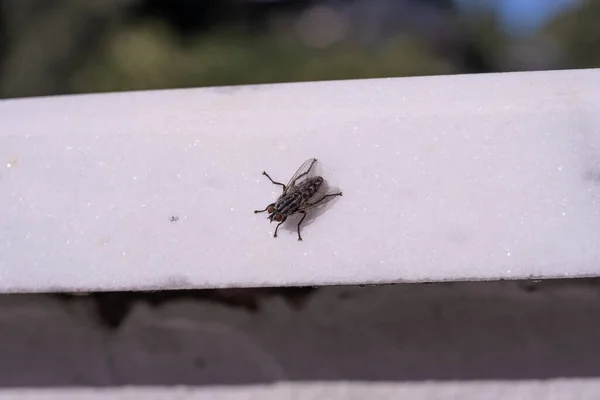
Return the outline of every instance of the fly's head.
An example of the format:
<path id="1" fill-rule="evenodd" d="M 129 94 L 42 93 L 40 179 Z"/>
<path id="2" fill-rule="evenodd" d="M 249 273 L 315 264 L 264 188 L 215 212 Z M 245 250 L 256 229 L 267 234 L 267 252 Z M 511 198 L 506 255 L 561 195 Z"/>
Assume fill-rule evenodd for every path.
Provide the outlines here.
<path id="1" fill-rule="evenodd" d="M 267 206 L 267 211 L 269 215 L 268 218 L 272 223 L 274 221 L 279 222 L 283 222 L 286 218 L 286 217 L 278 211 L 274 204 Z"/>

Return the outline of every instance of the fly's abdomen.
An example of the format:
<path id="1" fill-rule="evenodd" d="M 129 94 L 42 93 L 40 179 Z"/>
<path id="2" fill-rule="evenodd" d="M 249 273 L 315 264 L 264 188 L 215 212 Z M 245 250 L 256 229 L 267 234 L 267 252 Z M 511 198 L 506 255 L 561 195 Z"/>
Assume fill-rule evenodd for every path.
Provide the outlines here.
<path id="1" fill-rule="evenodd" d="M 323 178 L 318 176 L 316 177 L 310 178 L 297 187 L 297 191 L 301 194 L 303 202 L 307 201 L 314 196 L 323 182 Z"/>
<path id="2" fill-rule="evenodd" d="M 323 182 L 323 178 L 319 177 L 314 177 L 306 180 L 297 186 L 289 193 L 284 193 L 280 199 L 276 202 L 275 207 L 283 216 L 291 215 L 299 209 L 301 205 L 308 201 L 310 198 L 314 196 Z"/>

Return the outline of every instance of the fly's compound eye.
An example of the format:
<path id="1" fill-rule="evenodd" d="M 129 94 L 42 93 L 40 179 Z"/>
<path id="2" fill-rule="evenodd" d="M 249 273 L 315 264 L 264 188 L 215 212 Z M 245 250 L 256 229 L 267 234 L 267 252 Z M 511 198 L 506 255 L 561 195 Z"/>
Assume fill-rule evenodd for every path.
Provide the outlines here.
<path id="1" fill-rule="evenodd" d="M 267 212 L 270 214 L 274 212 L 275 211 L 275 207 L 271 205 L 267 207 Z"/>
<path id="2" fill-rule="evenodd" d="M 281 214 L 276 214 L 278 215 L 275 215 L 273 219 L 278 222 L 281 222 L 283 218 Z"/>

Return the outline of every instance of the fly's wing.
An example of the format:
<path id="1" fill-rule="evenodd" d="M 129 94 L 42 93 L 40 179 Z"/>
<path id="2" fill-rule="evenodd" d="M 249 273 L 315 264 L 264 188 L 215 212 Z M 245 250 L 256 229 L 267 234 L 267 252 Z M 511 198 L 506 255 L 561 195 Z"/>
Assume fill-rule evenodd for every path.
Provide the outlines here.
<path id="1" fill-rule="evenodd" d="M 338 197 L 341 196 L 341 192 L 337 192 L 324 194 L 319 192 L 314 196 L 307 202 L 303 204 L 299 207 L 298 211 L 305 211 L 321 206 Z"/>
<path id="2" fill-rule="evenodd" d="M 314 157 L 305 161 L 298 169 L 292 177 L 286 186 L 288 190 L 292 189 L 298 184 L 306 179 L 311 176 L 314 171 L 314 165 L 317 161 Z"/>

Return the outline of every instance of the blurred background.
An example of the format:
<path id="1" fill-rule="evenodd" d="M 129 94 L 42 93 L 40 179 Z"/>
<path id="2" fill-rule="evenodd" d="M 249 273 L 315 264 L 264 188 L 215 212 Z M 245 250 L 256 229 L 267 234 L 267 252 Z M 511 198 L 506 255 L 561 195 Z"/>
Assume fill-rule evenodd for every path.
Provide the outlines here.
<path id="1" fill-rule="evenodd" d="M 595 67 L 600 64 L 600 26 L 597 22 L 600 12 L 600 1 L 593 0 L 183 0 L 0 0 L 0 98 L 95 92 L 342 79 Z"/>

